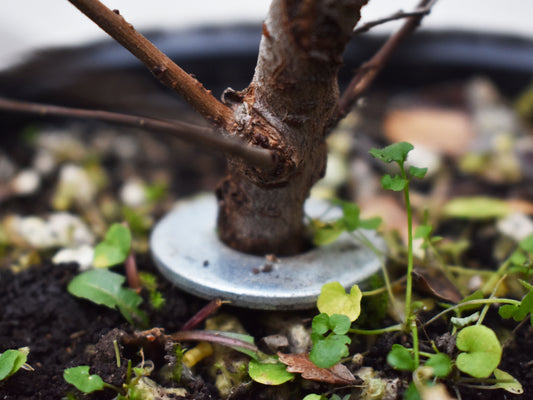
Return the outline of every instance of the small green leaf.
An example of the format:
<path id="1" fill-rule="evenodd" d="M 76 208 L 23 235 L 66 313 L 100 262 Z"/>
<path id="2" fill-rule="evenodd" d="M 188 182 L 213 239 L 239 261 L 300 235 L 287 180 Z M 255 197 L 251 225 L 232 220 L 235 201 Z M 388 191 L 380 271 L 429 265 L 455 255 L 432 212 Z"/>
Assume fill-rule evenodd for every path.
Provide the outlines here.
<path id="1" fill-rule="evenodd" d="M 421 168 L 413 166 L 410 166 L 409 171 L 409 173 L 410 175 L 419 179 L 423 179 L 425 176 L 428 170 L 428 168 Z"/>
<path id="2" fill-rule="evenodd" d="M 349 353 L 347 345 L 351 343 L 351 339 L 345 335 L 340 335 L 332 334 L 326 337 L 313 333 L 312 332 L 311 337 L 313 342 L 313 346 L 309 356 L 311 361 L 320 368 L 329 368 L 335 365 L 344 357 L 348 356 Z"/>
<path id="3" fill-rule="evenodd" d="M 421 225 L 417 227 L 417 228 L 414 235 L 414 238 L 422 238 L 427 240 L 430 236 L 433 229 L 433 226 L 429 225 Z"/>
<path id="4" fill-rule="evenodd" d="M 515 315 L 519 308 L 518 306 L 510 304 L 505 304 L 507 305 L 502 305 L 498 310 L 499 315 L 503 318 L 506 319 L 512 318 Z"/>
<path id="5" fill-rule="evenodd" d="M 504 217 L 509 214 L 510 210 L 509 206 L 505 201 L 493 198 L 479 196 L 481 197 L 462 197 L 451 200 L 445 205 L 443 209 L 445 216 L 453 218 L 476 219 L 487 219 Z"/>
<path id="6" fill-rule="evenodd" d="M 530 234 L 530 235 L 521 240 L 519 243 L 520 248 L 521 248 L 529 253 L 533 254 L 533 234 Z"/>
<path id="7" fill-rule="evenodd" d="M 370 150 L 370 154 L 374 157 L 383 161 L 387 163 L 395 162 L 399 164 L 403 164 L 407 158 L 408 153 L 415 147 L 411 144 L 406 142 L 401 142 L 392 144 L 382 149 L 376 149 L 374 148 Z"/>
<path id="8" fill-rule="evenodd" d="M 313 228 L 314 231 L 313 242 L 316 246 L 322 246 L 330 244 L 337 240 L 340 235 L 346 230 L 342 221 L 343 220 L 339 220 L 334 222 L 328 223 L 324 223 L 320 221 L 314 221 Z"/>
<path id="9" fill-rule="evenodd" d="M 320 314 L 315 316 L 312 321 L 312 331 L 320 335 L 322 335 L 326 333 L 330 329 L 329 322 L 329 317 L 326 313 L 322 313 Z"/>
<path id="10" fill-rule="evenodd" d="M 498 311 L 500 316 L 503 318 L 512 318 L 517 322 L 521 321 L 529 314 L 533 314 L 533 290 L 530 290 L 522 299 L 519 305 L 504 305 L 500 307 Z"/>
<path id="11" fill-rule="evenodd" d="M 308 394 L 302 399 L 305 400 L 326 400 L 326 397 L 322 395 L 314 394 Z"/>
<path id="12" fill-rule="evenodd" d="M 450 357 L 443 353 L 439 353 L 434 355 L 433 355 L 426 361 L 425 366 L 433 367 L 433 375 L 440 378 L 443 378 L 449 375 L 452 369 L 452 363 Z"/>
<path id="13" fill-rule="evenodd" d="M 360 220 L 360 225 L 358 226 L 362 229 L 372 230 L 376 230 L 381 224 L 383 220 L 379 217 L 373 217 L 375 218 L 364 219 Z"/>
<path id="14" fill-rule="evenodd" d="M 387 360 L 388 364 L 394 368 L 399 370 L 403 370 L 414 371 L 415 367 L 415 362 L 411 351 L 408 349 L 398 344 L 394 344 L 391 350 L 387 356 Z"/>
<path id="15" fill-rule="evenodd" d="M 422 400 L 420 393 L 417 388 L 413 382 L 410 382 L 407 389 L 404 393 L 403 399 L 406 400 Z"/>
<path id="16" fill-rule="evenodd" d="M 84 393 L 90 393 L 101 390 L 106 386 L 100 376 L 96 375 L 89 375 L 89 366 L 79 366 L 77 367 L 69 368 L 65 370 L 63 374 L 64 380 L 68 383 L 73 385 L 79 390 Z"/>
<path id="17" fill-rule="evenodd" d="M 271 363 L 260 362 L 253 359 L 249 361 L 248 369 L 248 373 L 253 380 L 264 385 L 279 385 L 291 380 L 294 379 L 294 374 L 287 371 L 285 365 L 279 362 Z"/>
<path id="18" fill-rule="evenodd" d="M 254 337 L 250 336 L 250 335 L 233 332 L 221 331 L 205 331 L 207 332 L 216 333 L 217 336 L 222 336 L 230 338 L 239 340 L 250 344 L 255 346 Z M 259 361 L 258 352 L 248 348 L 247 348 L 236 345 L 232 345 L 231 348 L 242 353 L 247 355 L 254 360 Z"/>
<path id="19" fill-rule="evenodd" d="M 347 333 L 350 329 L 351 323 L 350 319 L 345 315 L 339 314 L 334 314 L 329 317 L 329 325 L 331 330 L 336 334 L 342 335 Z"/>
<path id="20" fill-rule="evenodd" d="M 134 291 L 128 288 L 121 287 L 126 279 L 122 275 L 114 273 L 106 269 L 94 269 L 85 272 L 75 277 L 69 284 L 67 289 L 72 295 L 90 300 L 97 304 L 101 304 L 113 309 L 118 308 L 124 317 L 133 325 L 136 318 L 143 325 L 148 325 L 148 320 L 146 314 L 137 307 L 142 303 L 142 298 Z"/>
<path id="21" fill-rule="evenodd" d="M 496 334 L 489 328 L 483 325 L 475 325 L 464 328 L 457 334 L 456 344 L 457 348 L 463 352 L 458 355 L 456 362 L 457 367 L 463 372 L 477 378 L 487 378 L 496 368 L 499 364 L 501 359 L 502 349 Z"/>
<path id="22" fill-rule="evenodd" d="M 360 210 L 358 206 L 354 203 L 350 202 L 340 202 L 343 210 L 343 216 L 342 220 L 345 226 L 348 231 L 352 231 L 356 230 L 359 226 L 359 222 Z"/>
<path id="23" fill-rule="evenodd" d="M 494 375 L 497 380 L 501 381 L 490 387 L 496 389 L 502 389 L 514 394 L 518 395 L 523 394 L 524 390 L 520 382 L 510 374 L 499 369 L 494 369 Z"/>
<path id="24" fill-rule="evenodd" d="M 29 352 L 29 347 L 25 347 L 17 350 L 13 349 L 9 349 L 0 354 L 0 381 L 9 377 L 14 374 L 26 363 Z"/>
<path id="25" fill-rule="evenodd" d="M 104 241 L 101 242 L 95 247 L 93 265 L 98 268 L 106 268 L 121 263 L 125 261 L 129 253 L 131 245 L 131 233 L 128 228 L 121 224 L 115 223 L 110 227 L 105 236 Z"/>
<path id="26" fill-rule="evenodd" d="M 386 174 L 381 178 L 381 184 L 384 189 L 388 190 L 397 191 L 401 191 L 405 188 L 408 183 L 408 180 L 401 177 L 397 175 L 393 176 Z"/>
<path id="27" fill-rule="evenodd" d="M 325 313 L 331 316 L 334 314 L 339 314 L 346 315 L 350 320 L 352 322 L 356 320 L 360 314 L 361 308 L 360 306 L 362 295 L 361 291 L 357 285 L 353 285 L 348 295 L 345 290 L 339 282 L 331 282 L 323 285 L 317 303 L 317 307 L 321 313 Z"/>

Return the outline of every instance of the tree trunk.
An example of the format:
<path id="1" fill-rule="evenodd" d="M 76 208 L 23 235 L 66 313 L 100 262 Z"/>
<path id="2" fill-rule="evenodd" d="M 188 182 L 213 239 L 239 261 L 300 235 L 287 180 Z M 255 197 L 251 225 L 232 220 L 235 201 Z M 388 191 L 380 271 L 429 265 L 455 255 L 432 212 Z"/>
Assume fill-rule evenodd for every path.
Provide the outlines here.
<path id="1" fill-rule="evenodd" d="M 218 227 L 220 239 L 233 248 L 247 253 L 289 255 L 303 251 L 307 246 L 303 222 L 303 204 L 312 186 L 324 175 L 326 160 L 326 134 L 336 112 L 339 98 L 337 76 L 345 46 L 350 39 L 352 31 L 360 16 L 360 10 L 367 0 L 273 0 L 269 13 L 263 25 L 263 32 L 255 74 L 249 87 L 240 93 L 227 89 L 222 100 L 233 109 L 236 123 L 230 134 L 245 138 L 249 143 L 276 151 L 282 161 L 279 169 L 271 171 L 249 166 L 235 158 L 228 159 L 228 174 L 216 189 L 219 205 Z"/>

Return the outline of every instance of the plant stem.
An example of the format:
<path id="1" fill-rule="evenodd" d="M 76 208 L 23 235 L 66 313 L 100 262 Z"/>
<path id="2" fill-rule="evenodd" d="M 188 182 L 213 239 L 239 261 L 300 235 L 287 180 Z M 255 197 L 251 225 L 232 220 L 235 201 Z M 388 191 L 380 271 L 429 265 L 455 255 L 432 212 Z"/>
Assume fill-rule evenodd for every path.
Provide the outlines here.
<path id="1" fill-rule="evenodd" d="M 160 82 L 169 87 L 179 94 L 195 109 L 204 117 L 218 127 L 229 128 L 234 123 L 233 110 L 219 101 L 192 76 L 183 70 L 142 35 L 129 23 L 121 16 L 118 10 L 112 10 L 97 0 L 68 0 L 78 9 L 142 62 Z"/>
<path id="2" fill-rule="evenodd" d="M 411 318 L 410 316 L 410 324 L 411 332 L 413 340 L 413 349 L 414 353 L 415 369 L 419 367 L 420 360 L 419 351 L 418 332 L 417 323 L 416 325 L 416 320 L 413 315 Z"/>
<path id="3" fill-rule="evenodd" d="M 402 27 L 392 35 L 374 55 L 374 56 L 360 67 L 339 100 L 338 110 L 336 120 L 337 121 L 344 117 L 350 110 L 358 97 L 368 88 L 404 38 L 410 35 L 418 26 L 421 20 L 427 14 L 423 13 L 408 17 Z M 427 7 L 430 8 L 436 2 L 433 0 L 421 0 L 417 6 L 417 10 L 422 10 Z"/>
<path id="4" fill-rule="evenodd" d="M 58 106 L 23 101 L 11 100 L 0 97 L 0 109 L 44 116 L 54 116 L 84 118 L 128 126 L 132 126 L 149 131 L 169 134 L 188 142 L 218 150 L 226 154 L 238 157 L 252 165 L 269 170 L 276 167 L 275 156 L 272 151 L 256 146 L 252 146 L 240 139 L 217 134 L 211 128 L 198 126 L 177 121 L 168 120 L 97 110 L 92 110 Z"/>
<path id="5" fill-rule="evenodd" d="M 479 299 L 467 301 L 448 308 L 445 310 L 439 313 L 423 324 L 426 326 L 438 319 L 447 313 L 454 310 L 459 309 L 466 306 L 473 305 L 479 305 L 501 303 L 505 304 L 520 305 L 521 302 L 517 300 L 505 298 L 493 298 L 489 299 Z"/>
<path id="6" fill-rule="evenodd" d="M 371 330 L 359 329 L 354 328 L 349 330 L 348 332 L 363 335 L 377 335 L 389 332 L 401 331 L 404 325 L 400 324 L 396 324 L 385 328 L 375 329 Z"/>
<path id="7" fill-rule="evenodd" d="M 385 264 L 385 260 L 383 256 L 383 252 L 376 248 L 372 242 L 361 232 L 357 231 L 352 233 L 377 256 L 380 262 L 381 267 L 383 275 L 385 282 L 385 286 L 391 303 L 395 311 L 398 316 L 398 305 L 392 291 L 392 286 L 390 282 L 390 278 Z M 365 295 L 369 295 L 370 291 Z"/>
<path id="8" fill-rule="evenodd" d="M 413 243 L 412 220 L 412 211 L 410 202 L 409 191 L 409 179 L 407 182 L 403 190 L 406 209 L 407 214 L 408 234 L 408 238 L 407 249 L 408 253 L 407 268 L 406 289 L 405 298 L 405 320 L 407 324 L 410 319 L 411 315 L 412 282 L 413 260 Z M 403 177 L 407 180 L 407 176 L 403 164 L 400 164 L 400 169 L 402 177 Z"/>
<path id="9" fill-rule="evenodd" d="M 476 321 L 476 325 L 481 325 L 483 320 L 485 317 L 488 311 L 490 304 L 486 304 L 483 309 L 477 322 Z M 499 279 L 494 288 L 489 298 L 494 298 L 496 292 L 499 287 L 504 280 L 506 279 L 507 275 L 505 274 Z"/>

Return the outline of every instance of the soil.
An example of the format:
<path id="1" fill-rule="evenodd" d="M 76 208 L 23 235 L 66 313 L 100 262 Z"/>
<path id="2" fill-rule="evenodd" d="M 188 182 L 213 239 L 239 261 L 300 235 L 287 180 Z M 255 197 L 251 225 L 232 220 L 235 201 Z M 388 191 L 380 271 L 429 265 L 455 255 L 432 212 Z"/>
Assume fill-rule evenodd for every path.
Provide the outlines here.
<path id="1" fill-rule="evenodd" d="M 88 365 L 107 382 L 119 386 L 125 381 L 127 360 L 131 359 L 134 365 L 142 361 L 138 346 L 121 345 L 121 367 L 118 367 L 113 342 L 135 331 L 118 312 L 71 296 L 65 286 L 80 272 L 76 264 L 52 264 L 50 250 L 39 252 L 38 262 L 11 270 L 11 266 L 18 263 L 21 256 L 13 244 L 7 244 L 0 262 L 0 352 L 11 348 L 30 347 L 28 362 L 34 371 L 21 370 L 0 385 L 0 400 L 61 399 L 69 393 L 79 399 L 113 399 L 117 394 L 110 390 L 85 396 L 63 380 L 63 370 L 80 365 Z M 174 201 L 202 191 L 214 189 L 224 170 L 224 162 L 219 155 L 201 151 L 195 147 L 163 138 L 155 139 L 138 132 L 122 130 L 111 135 L 133 137 L 137 151 L 134 157 L 127 157 L 105 150 L 99 159 L 108 179 L 108 184 L 98 198 L 118 198 L 121 184 L 133 176 L 151 182 L 161 179 L 168 184 L 168 195 L 149 212 L 154 220 L 170 209 Z M 227 396 L 221 396 L 215 384 L 216 377 L 209 373 L 214 358 L 208 358 L 183 374 L 179 384 L 156 373 L 149 377 L 164 387 L 184 387 L 187 391 L 186 399 L 233 399 L 302 399 L 307 393 L 354 394 L 353 399 L 360 394 L 359 388 L 344 388 L 300 378 L 279 386 L 266 386 L 246 380 L 236 384 Z M 533 329 L 528 321 L 521 324 L 502 320 L 493 307 L 484 322 L 505 338 L 501 368 L 522 383 L 524 394 L 520 396 L 501 390 L 482 390 L 461 386 L 451 379 L 446 383 L 451 396 L 474 400 L 533 399 Z M 145 292 L 142 308 L 149 313 L 150 326 L 162 328 L 168 333 L 176 332 L 208 302 L 184 293 L 171 285 L 159 274 L 146 251 L 137 257 L 138 269 L 156 274 L 159 289 L 166 300 L 162 310 L 151 309 Z M 442 224 L 437 232 L 452 239 L 467 238 L 472 242 L 469 250 L 461 254 L 460 261 L 472 268 L 497 268 L 501 259 L 493 249 L 500 244 L 494 222 L 468 222 L 453 220 Z M 301 325 L 308 329 L 317 310 L 301 312 L 263 312 L 246 310 L 223 305 L 220 312 L 238 320 L 246 332 L 253 336 L 264 351 L 268 351 L 260 339 L 270 335 L 286 334 L 286 326 Z M 401 398 L 410 377 L 409 373 L 398 372 L 387 364 L 386 357 L 393 343 L 409 344 L 408 338 L 399 334 L 388 334 L 373 338 L 357 338 L 350 349 L 363 355 L 362 366 L 375 368 L 381 377 L 397 384 L 396 398 Z M 524 166 L 530 176 L 518 182 L 494 182 L 479 176 L 468 176 L 454 168 L 451 157 L 444 160 L 452 171 L 449 184 L 451 194 L 485 193 L 503 198 L 512 197 L 532 198 L 531 163 Z M 386 94 L 377 92 L 369 97 L 366 119 L 373 119 L 358 127 L 358 145 L 346 161 L 352 168 L 360 158 L 378 175 L 383 171 L 366 155 L 369 147 L 379 147 L 388 141 L 381 129 L 382 118 L 392 104 L 382 102 Z M 58 174 L 57 170 L 44 179 L 41 190 L 24 197 L 0 198 L 2 218 L 14 213 L 25 215 L 43 215 L 52 211 L 51 202 Z M 46 127 L 79 132 L 73 135 L 92 151 L 110 133 L 97 124 L 74 125 L 68 122 Z M 430 103 L 465 107 L 462 82 L 443 91 L 441 86 L 417 94 L 417 101 L 431 99 Z M 4 143 L 3 152 L 10 155 L 19 169 L 30 167 L 37 151 L 32 142 L 16 139 Z M 431 352 L 430 341 L 435 340 L 441 351 L 456 352 L 445 332 L 449 331 L 448 321 L 440 321 L 421 332 L 422 348 Z M 171 349 L 161 345 L 144 349 L 144 359 L 154 361 L 156 372 L 176 360 Z M 353 200 L 361 197 L 351 183 L 332 188 L 335 192 Z M 421 196 L 432 193 L 433 183 L 420 185 L 414 190 Z M 9 125 L 8 135 L 20 136 L 21 126 Z M 419 315 L 422 320 L 429 320 L 440 308 Z M 355 373 L 360 365 L 355 362 L 347 362 L 348 367 Z M 423 300 L 431 296 L 421 290 L 417 293 Z M 395 323 L 391 321 L 380 321 L 377 327 Z M 79 208 L 73 207 L 69 211 L 82 214 Z M 377 312 L 372 307 L 367 319 Z M 435 98 L 435 93 L 445 97 Z M 376 182 L 367 183 L 369 188 Z"/>

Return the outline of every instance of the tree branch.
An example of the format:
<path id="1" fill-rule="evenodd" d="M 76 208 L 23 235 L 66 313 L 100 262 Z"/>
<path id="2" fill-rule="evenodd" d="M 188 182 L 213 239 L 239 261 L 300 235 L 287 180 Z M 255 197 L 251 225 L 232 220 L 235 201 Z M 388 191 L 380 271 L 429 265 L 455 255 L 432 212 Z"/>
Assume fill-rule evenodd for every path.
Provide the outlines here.
<path id="1" fill-rule="evenodd" d="M 352 80 L 340 99 L 337 114 L 332 124 L 333 125 L 345 116 L 349 112 L 355 101 L 370 85 L 387 62 L 402 40 L 413 32 L 418 26 L 423 17 L 429 13 L 429 11 L 421 13 L 416 13 L 415 15 L 408 17 L 400 29 L 391 36 L 374 56 L 360 67 Z M 430 9 L 435 4 L 437 0 L 421 0 L 417 8 L 419 10 Z"/>
<path id="2" fill-rule="evenodd" d="M 89 110 L 57 106 L 5 99 L 0 97 L 0 109 L 7 110 L 13 112 L 36 114 L 43 116 L 58 116 L 65 117 L 86 118 L 135 127 L 151 131 L 169 134 L 186 141 L 208 147 L 239 158 L 252 165 L 267 170 L 275 168 L 276 164 L 273 151 L 250 145 L 236 138 L 223 136 L 215 134 L 211 128 L 206 128 L 181 122 L 151 118 L 97 110 Z"/>
<path id="3" fill-rule="evenodd" d="M 376 26 L 389 22 L 400 19 L 417 16 L 421 16 L 423 17 L 429 14 L 431 11 L 432 4 L 428 4 L 425 8 L 416 10 L 411 12 L 405 12 L 401 10 L 397 12 L 390 16 L 367 22 L 359 27 L 356 27 L 351 34 L 356 35 L 367 32 Z"/>
<path id="4" fill-rule="evenodd" d="M 179 94 L 196 110 L 204 117 L 216 126 L 228 130 L 234 124 L 233 111 L 218 100 L 193 77 L 183 70 L 142 35 L 119 14 L 118 10 L 112 10 L 108 8 L 98 0 L 68 0 L 77 8 L 143 63 L 161 83 L 171 88 Z"/>

